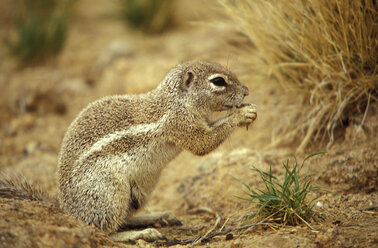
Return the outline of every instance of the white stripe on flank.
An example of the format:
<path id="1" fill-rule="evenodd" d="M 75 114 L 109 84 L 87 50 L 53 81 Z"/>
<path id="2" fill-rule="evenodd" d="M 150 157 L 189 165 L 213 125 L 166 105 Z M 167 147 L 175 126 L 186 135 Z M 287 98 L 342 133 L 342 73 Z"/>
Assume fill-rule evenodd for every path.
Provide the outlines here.
<path id="1" fill-rule="evenodd" d="M 131 126 L 127 129 L 114 132 L 107 135 L 100 139 L 91 146 L 89 150 L 85 151 L 75 162 L 75 164 L 81 164 L 91 155 L 96 152 L 101 151 L 104 147 L 113 142 L 124 137 L 129 136 L 134 136 L 140 134 L 146 134 L 149 132 L 153 133 L 157 133 L 162 130 L 158 129 L 163 125 L 167 118 L 167 115 L 165 115 L 155 123 L 145 124 L 141 124 L 133 126 Z"/>

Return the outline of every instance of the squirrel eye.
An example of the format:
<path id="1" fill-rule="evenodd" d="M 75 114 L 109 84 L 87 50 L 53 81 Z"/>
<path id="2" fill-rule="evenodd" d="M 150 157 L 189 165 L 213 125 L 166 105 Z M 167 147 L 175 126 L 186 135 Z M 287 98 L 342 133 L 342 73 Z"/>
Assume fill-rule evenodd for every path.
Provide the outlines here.
<path id="1" fill-rule="evenodd" d="M 224 86 L 227 86 L 227 84 L 225 80 L 223 80 L 225 79 L 221 77 L 217 77 L 210 80 L 214 85 L 221 87 Z"/>

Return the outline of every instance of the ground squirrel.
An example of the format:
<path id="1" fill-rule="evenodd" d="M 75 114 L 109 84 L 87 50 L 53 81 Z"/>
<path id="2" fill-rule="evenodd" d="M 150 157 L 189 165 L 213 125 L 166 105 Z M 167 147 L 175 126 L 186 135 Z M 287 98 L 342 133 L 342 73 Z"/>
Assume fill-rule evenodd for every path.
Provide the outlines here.
<path id="1" fill-rule="evenodd" d="M 144 94 L 111 96 L 102 98 L 92 103 L 79 113 L 68 129 L 63 139 L 58 162 L 59 197 L 60 205 L 65 212 L 87 223 L 92 224 L 109 233 L 115 233 L 123 223 L 132 222 L 134 213 L 144 205 L 155 187 L 162 170 L 167 164 L 183 150 L 187 150 L 197 155 L 205 155 L 219 146 L 229 135 L 236 126 L 244 126 L 253 122 L 257 117 L 255 105 L 241 103 L 248 94 L 248 88 L 240 83 L 236 76 L 223 66 L 212 63 L 195 61 L 182 63 L 171 69 L 157 88 Z M 212 113 L 227 110 L 227 115 L 217 120 L 212 120 Z"/>

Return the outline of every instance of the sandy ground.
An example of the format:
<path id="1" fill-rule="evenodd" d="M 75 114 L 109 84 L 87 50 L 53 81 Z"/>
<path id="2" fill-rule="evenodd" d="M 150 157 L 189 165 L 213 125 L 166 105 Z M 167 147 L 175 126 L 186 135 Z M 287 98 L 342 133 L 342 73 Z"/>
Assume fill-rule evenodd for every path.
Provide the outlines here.
<path id="1" fill-rule="evenodd" d="M 252 223 L 243 221 L 243 217 L 251 212 L 251 206 L 233 196 L 243 194 L 241 185 L 233 178 L 238 178 L 256 188 L 261 188 L 261 182 L 251 166 L 267 171 L 271 164 L 275 175 L 282 176 L 284 170 L 282 163 L 294 154 L 295 146 L 291 144 L 268 148 L 277 123 L 285 120 L 286 116 L 296 110 L 290 105 L 295 93 L 286 92 L 272 82 L 261 81 L 247 72 L 246 55 L 238 50 L 247 43 L 243 38 L 219 25 L 211 26 L 192 24 L 187 21 L 201 20 L 206 6 L 196 8 L 184 1 L 180 6 L 178 25 L 162 35 L 146 36 L 128 28 L 114 16 L 116 5 L 97 1 L 81 0 L 75 18 L 80 22 L 73 22 L 68 41 L 62 55 L 42 66 L 20 69 L 12 62 L 3 57 L 0 70 L 0 136 L 0 172 L 6 175 L 22 175 L 56 197 L 57 191 L 55 172 L 60 143 L 66 129 L 77 113 L 90 102 L 104 95 L 146 92 L 155 87 L 171 67 L 182 61 L 196 59 L 218 62 L 231 68 L 249 88 L 251 93 L 247 100 L 258 105 L 258 119 L 248 130 L 240 128 L 217 150 L 204 157 L 197 157 L 185 151 L 167 166 L 144 212 L 171 211 L 183 222 L 183 227 L 163 227 L 158 229 L 170 240 L 191 238 L 204 235 L 216 222 L 215 214 L 222 218 L 217 230 L 225 223 L 225 229 Z M 324 218 L 318 222 L 310 223 L 313 229 L 305 225 L 275 229 L 261 225 L 246 232 L 232 232 L 233 236 L 221 235 L 197 245 L 208 247 L 378 247 L 377 140 L 377 113 L 369 113 L 362 130 L 359 129 L 358 117 L 337 135 L 336 143 L 325 154 L 310 160 L 307 165 L 314 177 L 314 184 L 322 186 L 326 190 L 318 200 L 323 207 L 316 207 L 315 211 Z M 132 245 L 113 242 L 101 231 L 64 214 L 58 209 L 48 203 L 0 199 L 0 247 L 95 247 L 102 246 L 127 247 Z M 314 143 L 308 149 L 308 153 L 324 150 L 324 145 Z M 214 214 L 193 212 L 193 208 L 210 208 Z M 139 247 L 154 247 L 160 244 L 137 241 Z M 298 160 L 302 160 L 306 154 L 297 154 Z"/>

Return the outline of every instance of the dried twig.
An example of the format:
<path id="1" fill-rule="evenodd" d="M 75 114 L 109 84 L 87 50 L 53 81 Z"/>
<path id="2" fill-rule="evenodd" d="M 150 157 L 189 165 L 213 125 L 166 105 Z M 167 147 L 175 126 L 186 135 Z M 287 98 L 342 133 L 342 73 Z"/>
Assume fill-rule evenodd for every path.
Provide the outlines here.
<path id="1" fill-rule="evenodd" d="M 223 231 L 223 230 L 225 226 L 228 222 L 230 218 L 227 218 L 223 225 L 222 226 L 219 230 L 219 231 Z"/>
<path id="2" fill-rule="evenodd" d="M 192 246 L 193 246 L 201 242 L 203 241 L 201 240 L 207 239 L 208 235 L 214 231 L 219 224 L 222 219 L 219 215 L 210 208 L 206 207 L 199 207 L 201 208 L 194 209 L 190 211 L 191 213 L 196 212 L 194 213 L 202 212 L 206 212 L 211 214 L 216 217 L 216 221 L 212 228 L 207 231 L 202 237 L 196 239 L 192 242 Z"/>
<path id="3" fill-rule="evenodd" d="M 209 237 L 210 233 L 212 233 L 216 228 L 220 222 L 222 218 L 217 214 L 216 215 L 216 221 L 212 228 L 206 232 L 207 233 L 200 238 L 192 243 L 192 247 L 193 246 L 201 242 Z"/>
<path id="4" fill-rule="evenodd" d="M 361 211 L 367 211 L 374 210 L 378 209 L 378 205 L 374 206 L 372 206 L 365 208 L 359 210 Z"/>
<path id="5" fill-rule="evenodd" d="M 268 225 L 266 224 L 274 225 L 274 223 L 267 222 L 264 220 L 259 222 L 246 225 L 234 228 L 227 229 L 222 231 L 214 232 L 211 233 L 207 232 L 204 236 L 200 237 L 197 237 L 184 240 L 179 240 L 177 239 L 160 242 L 156 243 L 157 245 L 162 246 L 168 246 L 180 244 L 180 245 L 184 245 L 192 243 L 192 247 L 193 246 L 199 243 L 207 242 L 212 238 L 218 236 L 227 234 L 231 232 L 238 231 L 260 225 Z"/>

